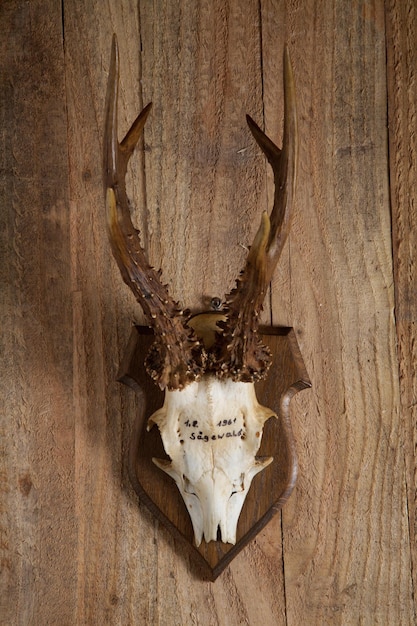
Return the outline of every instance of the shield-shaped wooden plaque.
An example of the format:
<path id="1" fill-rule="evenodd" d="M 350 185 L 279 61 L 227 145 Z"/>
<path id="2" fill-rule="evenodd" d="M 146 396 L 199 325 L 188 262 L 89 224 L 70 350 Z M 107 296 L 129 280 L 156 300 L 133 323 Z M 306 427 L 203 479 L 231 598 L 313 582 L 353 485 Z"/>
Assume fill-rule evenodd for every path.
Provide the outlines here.
<path id="1" fill-rule="evenodd" d="M 149 433 L 146 429 L 148 417 L 163 404 L 164 395 L 147 374 L 144 367 L 144 359 L 153 340 L 153 333 L 148 327 L 134 326 L 125 356 L 119 371 L 118 380 L 132 387 L 140 396 L 142 407 L 133 430 L 129 456 L 129 471 L 132 484 L 139 498 L 170 531 L 175 537 L 187 542 L 209 580 L 214 580 L 240 551 L 268 522 L 283 506 L 293 490 L 297 475 L 297 459 L 289 416 L 290 399 L 299 391 L 311 386 L 297 343 L 293 329 L 284 327 L 261 327 L 262 340 L 271 349 L 273 360 L 267 379 L 256 384 L 257 397 L 260 403 L 272 409 L 278 415 L 278 419 L 270 418 L 265 425 L 260 449 L 257 456 L 262 457 L 273 456 L 274 461 L 254 478 L 238 521 L 236 545 L 213 541 L 207 543 L 203 540 L 199 547 L 195 546 L 192 524 L 181 495 L 173 479 L 153 464 L 152 457 L 167 458 L 158 429 L 155 425 Z"/>

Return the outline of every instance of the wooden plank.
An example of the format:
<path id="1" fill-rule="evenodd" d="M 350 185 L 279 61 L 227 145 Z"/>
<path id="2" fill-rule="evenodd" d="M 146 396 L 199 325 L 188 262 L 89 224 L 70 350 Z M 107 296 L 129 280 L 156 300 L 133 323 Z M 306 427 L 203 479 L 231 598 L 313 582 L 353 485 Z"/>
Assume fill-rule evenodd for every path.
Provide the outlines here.
<path id="1" fill-rule="evenodd" d="M 417 594 L 416 568 L 417 564 L 417 477 L 416 467 L 417 433 L 416 392 L 417 388 L 416 363 L 416 343 L 417 301 L 415 283 L 417 256 L 417 208 L 415 196 L 417 185 L 417 139 L 415 128 L 417 109 L 417 13 L 414 1 L 402 2 L 393 0 L 386 3 L 388 79 L 388 95 L 390 172 L 395 286 L 395 314 L 399 355 L 403 445 L 406 467 L 406 483 L 408 487 L 408 507 L 411 549 L 414 577 L 414 598 Z"/>
<path id="2" fill-rule="evenodd" d="M 76 519 L 73 496 L 74 472 L 74 417 L 72 407 L 72 331 L 71 306 L 68 173 L 62 29 L 60 1 L 32 2 L 8 1 L 0 4 L 0 41 L 1 81 L 0 98 L 2 151 L 1 184 L 1 248 L 5 258 L 0 266 L 2 289 L 2 345 L 5 357 L 1 371 L 2 423 L 2 580 L 3 584 L 1 619 L 4 624 L 74 623 L 76 564 L 73 558 L 76 539 Z"/>
<path id="3" fill-rule="evenodd" d="M 245 246 L 251 241 L 259 223 L 259 205 L 263 190 L 263 159 L 246 126 L 245 115 L 248 110 L 259 120 L 262 110 L 259 16 L 255 2 L 242 8 L 233 2 L 170 3 L 156 2 L 152 11 L 146 2 L 141 7 L 142 77 L 144 101 L 155 101 L 146 132 L 147 157 L 146 161 L 148 225 L 150 255 L 162 269 L 174 292 L 185 305 L 197 310 L 207 305 L 203 297 L 222 296 L 232 287 L 245 258 Z M 160 250 L 169 233 L 171 240 L 168 255 Z"/>
<path id="4" fill-rule="evenodd" d="M 132 495 L 124 463 L 129 439 L 129 419 L 136 411 L 135 397 L 122 394 L 115 380 L 118 366 L 136 307 L 120 280 L 108 249 L 105 225 L 102 180 L 102 145 L 104 125 L 104 103 L 110 55 L 110 45 L 113 29 L 124 34 L 121 43 L 122 50 L 126 52 L 126 41 L 139 42 L 136 3 L 123 2 L 110 16 L 111 7 L 100 2 L 66 2 L 64 8 L 68 126 L 73 245 L 73 287 L 77 297 L 74 312 L 74 393 L 76 412 L 75 504 L 79 517 L 79 539 L 75 558 L 78 570 L 76 608 L 76 623 L 157 623 L 157 607 L 154 588 L 157 578 L 158 547 L 155 538 L 154 522 L 150 515 L 140 509 Z M 139 82 L 137 46 L 133 45 L 129 49 L 122 79 L 122 100 L 130 103 L 129 114 L 136 108 Z M 121 124 L 127 126 L 126 113 L 121 106 Z"/>
<path id="5" fill-rule="evenodd" d="M 304 3 L 288 2 L 286 27 L 297 83 L 299 110 L 300 157 L 297 201 L 289 248 L 289 295 L 284 292 L 284 303 L 290 302 L 290 314 L 285 321 L 294 326 L 314 389 L 294 399 L 293 416 L 300 466 L 297 490 L 283 511 L 285 586 L 288 624 L 380 624 L 413 622 L 404 467 L 401 442 L 397 364 L 395 346 L 394 304 L 387 166 L 384 2 L 343 3 L 339 2 Z M 277 24 L 273 32 L 270 21 L 276 3 L 264 2 L 262 23 L 269 26 L 263 38 L 263 59 L 277 58 L 276 42 L 284 26 Z M 273 290 L 272 311 L 282 312 L 281 290 Z M 277 125 L 270 105 L 267 110 L 266 127 Z M 264 80 L 265 102 L 276 100 L 276 85 L 270 97 Z"/>

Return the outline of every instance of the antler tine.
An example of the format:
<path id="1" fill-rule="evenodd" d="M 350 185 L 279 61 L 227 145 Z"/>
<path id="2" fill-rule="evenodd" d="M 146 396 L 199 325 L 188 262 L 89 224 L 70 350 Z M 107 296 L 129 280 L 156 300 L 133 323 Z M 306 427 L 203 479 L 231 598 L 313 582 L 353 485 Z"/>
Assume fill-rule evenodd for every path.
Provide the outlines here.
<path id="1" fill-rule="evenodd" d="M 284 121 L 283 144 L 281 151 L 256 124 L 251 117 L 247 116 L 248 125 L 255 139 L 267 158 L 273 170 L 275 187 L 273 208 L 270 218 L 270 231 L 267 249 L 268 265 L 267 277 L 270 281 L 289 233 L 291 221 L 291 211 L 296 181 L 296 170 L 298 150 L 298 136 L 295 88 L 293 74 L 289 53 L 287 45 L 284 50 Z"/>
<path id="2" fill-rule="evenodd" d="M 284 123 L 283 146 L 281 151 L 248 115 L 247 122 L 254 137 L 266 156 L 273 170 L 275 188 L 273 209 L 270 218 L 265 211 L 262 216 L 261 223 L 248 256 L 245 268 L 238 279 L 236 288 L 226 297 L 227 309 L 227 321 L 217 323 L 223 329 L 223 333 L 218 339 L 216 347 L 216 358 L 220 366 L 220 375 L 246 382 L 256 380 L 265 376 L 270 364 L 269 350 L 262 344 L 257 336 L 259 317 L 271 278 L 289 233 L 291 217 L 291 211 L 296 179 L 297 147 L 297 121 L 294 80 L 287 46 L 284 51 Z"/>
<path id="3" fill-rule="evenodd" d="M 200 363 L 201 357 L 200 345 L 192 331 L 186 324 L 183 314 L 178 305 L 170 296 L 166 286 L 161 283 L 159 274 L 148 262 L 140 243 L 139 234 L 132 224 L 126 191 L 125 180 L 128 162 L 139 139 L 152 104 L 147 105 L 135 120 L 122 142 L 118 143 L 117 132 L 118 116 L 117 112 L 118 96 L 119 64 L 117 38 L 113 37 L 107 96 L 104 153 L 104 183 L 106 190 L 108 232 L 113 253 L 125 282 L 134 293 L 155 333 L 155 341 L 146 360 L 148 372 L 161 388 L 180 389 L 189 382 L 198 378 L 201 371 Z"/>

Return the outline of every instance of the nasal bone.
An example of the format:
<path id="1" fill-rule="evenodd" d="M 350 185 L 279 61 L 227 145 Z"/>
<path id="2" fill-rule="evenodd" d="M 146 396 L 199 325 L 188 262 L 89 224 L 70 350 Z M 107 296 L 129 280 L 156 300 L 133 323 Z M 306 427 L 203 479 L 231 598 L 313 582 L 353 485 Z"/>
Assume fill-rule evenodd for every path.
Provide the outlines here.
<path id="1" fill-rule="evenodd" d="M 205 522 L 204 534 L 206 542 L 213 541 L 221 541 L 225 543 L 233 542 L 229 536 L 227 515 L 225 503 L 215 498 L 211 501 L 214 505 L 210 511 L 207 511 L 207 515 Z"/>
<path id="2" fill-rule="evenodd" d="M 206 542 L 213 541 L 217 541 L 219 533 L 222 535 L 221 520 L 222 516 L 215 506 L 215 509 L 210 511 L 205 521 L 204 535 Z M 222 536 L 222 540 L 224 541 L 224 537 Z"/>

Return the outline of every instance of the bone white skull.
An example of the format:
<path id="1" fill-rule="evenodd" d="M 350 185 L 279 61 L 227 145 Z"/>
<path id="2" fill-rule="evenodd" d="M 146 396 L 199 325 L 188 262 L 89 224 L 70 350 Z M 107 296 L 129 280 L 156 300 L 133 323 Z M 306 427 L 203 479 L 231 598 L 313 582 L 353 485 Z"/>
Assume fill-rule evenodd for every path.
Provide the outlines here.
<path id="1" fill-rule="evenodd" d="M 261 442 L 264 423 L 274 413 L 258 403 L 253 383 L 234 382 L 230 379 L 220 380 L 212 375 L 204 377 L 200 382 L 190 383 L 184 390 L 166 391 L 164 406 L 150 417 L 148 428 L 156 423 L 160 431 L 164 447 L 172 462 L 153 459 L 154 463 L 174 479 L 186 505 L 192 521 L 196 545 L 200 545 L 203 535 L 206 542 L 216 540 L 220 528 L 221 541 L 235 545 L 237 523 L 247 494 L 254 476 L 272 462 L 272 457 L 260 461 L 255 458 Z"/>
<path id="2" fill-rule="evenodd" d="M 248 116 L 248 127 L 273 168 L 275 187 L 274 204 L 270 217 L 264 212 L 244 269 L 237 280 L 237 286 L 226 297 L 224 310 L 210 319 L 204 315 L 188 318 L 160 280 L 160 274 L 149 265 L 137 231 L 132 224 L 125 184 L 127 165 L 139 138 L 150 110 L 150 104 L 139 115 L 120 144 L 117 137 L 117 109 L 119 68 L 117 42 L 114 36 L 109 76 L 104 156 L 104 176 L 107 204 L 107 218 L 110 244 L 124 280 L 134 293 L 149 323 L 154 329 L 155 340 L 146 360 L 147 372 L 165 392 L 164 406 L 149 419 L 149 426 L 158 425 L 168 460 L 154 459 L 155 464 L 174 479 L 187 507 L 192 521 L 196 544 L 218 540 L 220 531 L 221 541 L 234 544 L 239 516 L 254 476 L 272 462 L 272 458 L 260 460 L 256 457 L 261 441 L 264 423 L 274 412 L 258 404 L 253 383 L 267 375 L 270 359 L 269 351 L 258 338 L 259 317 L 268 286 L 289 232 L 296 171 L 297 137 L 294 87 L 288 51 L 284 55 L 284 133 L 282 150 L 278 148 Z"/>

